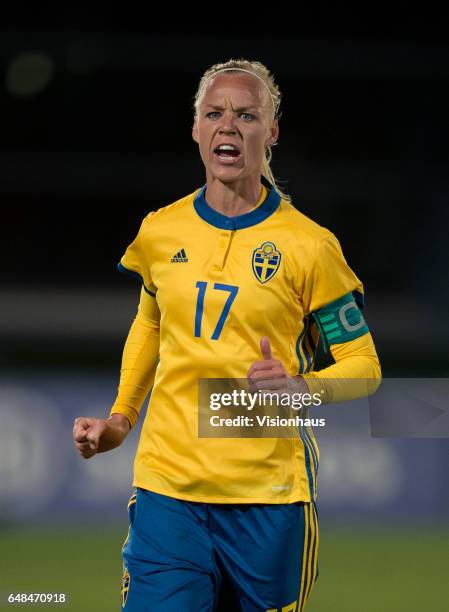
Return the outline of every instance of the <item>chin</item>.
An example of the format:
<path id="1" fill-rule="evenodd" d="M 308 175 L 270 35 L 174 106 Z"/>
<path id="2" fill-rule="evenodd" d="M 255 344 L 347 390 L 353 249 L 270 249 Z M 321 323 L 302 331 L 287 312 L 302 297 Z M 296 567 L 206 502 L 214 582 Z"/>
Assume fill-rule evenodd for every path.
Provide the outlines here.
<path id="1" fill-rule="evenodd" d="M 249 175 L 245 170 L 245 168 L 229 167 L 220 167 L 218 168 L 214 167 L 210 169 L 210 175 L 215 179 L 222 181 L 223 183 L 230 182 L 234 182 L 242 179 Z"/>

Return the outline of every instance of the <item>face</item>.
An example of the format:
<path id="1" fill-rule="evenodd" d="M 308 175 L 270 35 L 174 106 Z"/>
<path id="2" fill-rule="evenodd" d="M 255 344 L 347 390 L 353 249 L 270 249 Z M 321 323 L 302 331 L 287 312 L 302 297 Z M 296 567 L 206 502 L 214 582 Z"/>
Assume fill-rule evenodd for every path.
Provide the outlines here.
<path id="1" fill-rule="evenodd" d="M 193 138 L 199 145 L 200 154 L 206 169 L 207 180 L 216 179 L 226 182 L 234 182 L 243 178 L 252 177 L 259 181 L 265 152 L 265 146 L 274 144 L 278 136 L 278 127 L 277 120 L 273 119 L 273 110 L 271 98 L 267 90 L 257 77 L 242 73 L 224 73 L 213 77 L 209 81 L 202 96 L 194 123 L 192 133 Z"/>

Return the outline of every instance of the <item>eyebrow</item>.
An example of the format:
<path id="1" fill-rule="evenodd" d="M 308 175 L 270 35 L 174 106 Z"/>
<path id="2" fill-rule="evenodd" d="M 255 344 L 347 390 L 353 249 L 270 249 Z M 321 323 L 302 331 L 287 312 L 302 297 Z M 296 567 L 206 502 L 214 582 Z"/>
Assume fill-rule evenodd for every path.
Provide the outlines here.
<path id="1" fill-rule="evenodd" d="M 255 111 L 259 111 L 259 108 L 254 106 L 251 106 L 247 107 L 240 107 L 234 108 L 235 112 L 243 112 L 251 110 Z M 223 106 L 218 105 L 206 104 L 206 107 L 211 108 L 215 110 L 225 110 Z"/>

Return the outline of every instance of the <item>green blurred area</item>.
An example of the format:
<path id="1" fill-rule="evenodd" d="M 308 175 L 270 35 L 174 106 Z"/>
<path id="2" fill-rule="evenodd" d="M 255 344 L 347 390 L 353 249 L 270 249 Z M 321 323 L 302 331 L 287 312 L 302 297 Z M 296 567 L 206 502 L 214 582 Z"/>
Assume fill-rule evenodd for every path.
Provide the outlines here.
<path id="1" fill-rule="evenodd" d="M 449 565 L 449 532 L 443 528 L 424 530 L 412 529 L 369 529 L 359 527 L 351 529 L 322 528 L 320 536 L 320 576 L 311 596 L 306 612 L 377 612 L 381 611 L 408 612 L 421 611 L 442 612 L 447 610 L 449 598 L 447 576 Z M 66 529 L 0 530 L 0 552 L 3 566 L 0 576 L 0 590 L 4 600 L 6 592 L 30 592 L 67 593 L 70 602 L 64 606 L 52 605 L 9 605 L 2 602 L 1 609 L 21 609 L 40 608 L 85 611 L 109 612 L 120 609 L 121 561 L 120 550 L 127 531 L 125 526 L 96 529 L 78 527 L 72 531 Z"/>

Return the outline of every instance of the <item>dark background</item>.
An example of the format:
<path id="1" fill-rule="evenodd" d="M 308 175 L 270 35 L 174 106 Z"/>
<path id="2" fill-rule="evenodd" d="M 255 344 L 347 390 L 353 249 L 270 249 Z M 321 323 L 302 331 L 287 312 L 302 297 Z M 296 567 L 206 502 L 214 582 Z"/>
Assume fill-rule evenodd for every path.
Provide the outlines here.
<path id="1" fill-rule="evenodd" d="M 400 25 L 390 23 L 372 33 L 362 18 L 358 26 L 331 26 L 336 13 L 328 13 L 326 25 L 283 23 L 278 30 L 259 23 L 248 29 L 236 28 L 233 20 L 190 30 L 177 24 L 152 30 L 114 20 L 84 21 L 74 13 L 56 28 L 43 19 L 0 31 L 1 92 L 0 195 L 2 206 L 2 331 L 4 365 L 49 365 L 118 367 L 122 342 L 137 301 L 137 288 L 116 273 L 116 264 L 147 213 L 192 191 L 204 182 L 203 167 L 191 135 L 193 97 L 201 75 L 210 64 L 238 57 L 261 60 L 272 70 L 283 94 L 280 142 L 274 150 L 273 172 L 299 209 L 334 232 L 341 241 L 346 258 L 365 284 L 368 318 L 386 374 L 441 375 L 447 372 L 448 291 L 446 238 L 448 225 L 449 50 L 441 14 L 419 20 L 404 16 Z"/>

